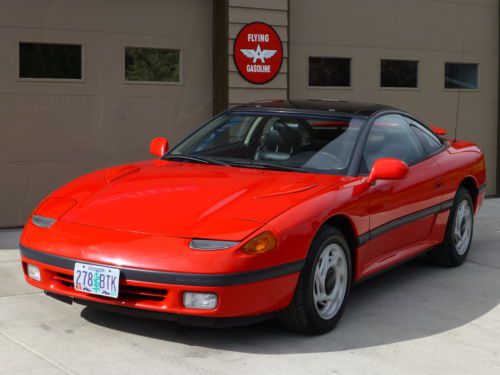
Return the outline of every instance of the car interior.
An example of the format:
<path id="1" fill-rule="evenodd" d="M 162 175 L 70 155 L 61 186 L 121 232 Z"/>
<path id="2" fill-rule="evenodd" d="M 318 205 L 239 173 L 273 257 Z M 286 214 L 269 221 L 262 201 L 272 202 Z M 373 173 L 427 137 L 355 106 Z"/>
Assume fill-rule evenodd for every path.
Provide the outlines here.
<path id="1" fill-rule="evenodd" d="M 201 155 L 232 159 L 248 159 L 264 162 L 276 162 L 283 165 L 320 169 L 339 169 L 346 168 L 355 143 L 360 126 L 352 126 L 351 119 L 345 119 L 333 121 L 324 121 L 300 118 L 280 117 L 261 117 L 248 124 L 240 124 L 226 127 L 225 131 L 215 131 L 219 133 L 210 140 L 211 144 L 198 145 L 195 150 Z"/>

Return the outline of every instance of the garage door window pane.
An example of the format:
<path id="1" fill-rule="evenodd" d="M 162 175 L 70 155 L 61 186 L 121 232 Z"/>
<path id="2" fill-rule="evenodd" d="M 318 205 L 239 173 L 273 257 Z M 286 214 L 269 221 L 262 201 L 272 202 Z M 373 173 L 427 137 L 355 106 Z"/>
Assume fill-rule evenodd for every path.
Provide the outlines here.
<path id="1" fill-rule="evenodd" d="M 416 88 L 418 84 L 417 82 L 418 72 L 418 61 L 389 60 L 381 60 L 381 87 L 411 88 Z"/>
<path id="2" fill-rule="evenodd" d="M 125 80 L 130 81 L 155 82 L 180 82 L 180 50 L 150 48 L 125 47 Z"/>
<path id="3" fill-rule="evenodd" d="M 351 58 L 313 57 L 309 57 L 309 86 L 325 86 L 348 87 L 351 85 Z"/>
<path id="4" fill-rule="evenodd" d="M 456 89 L 478 89 L 478 64 L 462 63 L 445 63 L 445 88 Z"/>
<path id="5" fill-rule="evenodd" d="M 82 46 L 80 45 L 20 42 L 19 47 L 19 72 L 20 78 L 51 79 L 82 79 Z"/>

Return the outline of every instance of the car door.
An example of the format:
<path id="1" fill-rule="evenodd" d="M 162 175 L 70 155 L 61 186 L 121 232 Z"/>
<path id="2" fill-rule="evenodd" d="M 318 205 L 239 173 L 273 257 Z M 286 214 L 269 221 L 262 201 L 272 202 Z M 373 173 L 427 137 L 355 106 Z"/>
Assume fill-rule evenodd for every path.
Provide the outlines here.
<path id="1" fill-rule="evenodd" d="M 378 180 L 368 191 L 370 232 L 362 256 L 363 268 L 369 273 L 386 267 L 409 256 L 423 246 L 431 231 L 436 214 L 436 209 L 440 207 L 441 199 L 440 167 L 425 149 L 408 122 L 400 114 L 392 114 L 379 117 L 373 122 L 363 151 L 362 166 L 365 172 L 369 172 L 375 161 L 381 158 L 394 158 L 402 160 L 408 164 L 410 173 L 402 180 Z"/>

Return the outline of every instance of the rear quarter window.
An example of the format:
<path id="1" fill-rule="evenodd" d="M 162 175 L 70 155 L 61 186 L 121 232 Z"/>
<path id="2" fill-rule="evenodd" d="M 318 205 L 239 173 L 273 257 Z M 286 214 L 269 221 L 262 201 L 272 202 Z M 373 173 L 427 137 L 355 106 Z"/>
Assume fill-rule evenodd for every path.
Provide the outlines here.
<path id="1" fill-rule="evenodd" d="M 441 148 L 442 142 L 437 136 L 424 126 L 412 120 L 407 118 L 407 120 L 413 132 L 416 136 L 427 154 L 431 154 L 435 152 Z"/>

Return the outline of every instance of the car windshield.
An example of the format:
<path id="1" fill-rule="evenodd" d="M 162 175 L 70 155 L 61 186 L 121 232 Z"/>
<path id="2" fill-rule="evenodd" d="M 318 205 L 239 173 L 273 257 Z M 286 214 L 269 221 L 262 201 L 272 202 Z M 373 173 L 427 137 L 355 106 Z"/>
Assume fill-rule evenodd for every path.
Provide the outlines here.
<path id="1" fill-rule="evenodd" d="M 312 116 L 266 113 L 255 114 L 247 113 L 229 112 L 215 118 L 180 144 L 163 158 L 165 159 L 254 168 L 276 169 L 288 171 L 341 174 L 346 172 L 360 130 L 364 123 L 362 118 L 346 116 Z"/>

